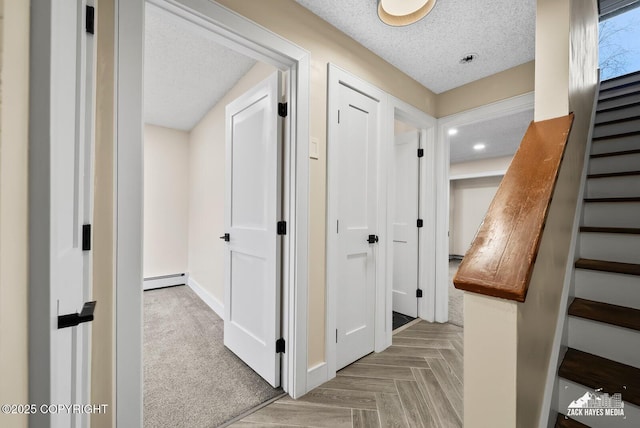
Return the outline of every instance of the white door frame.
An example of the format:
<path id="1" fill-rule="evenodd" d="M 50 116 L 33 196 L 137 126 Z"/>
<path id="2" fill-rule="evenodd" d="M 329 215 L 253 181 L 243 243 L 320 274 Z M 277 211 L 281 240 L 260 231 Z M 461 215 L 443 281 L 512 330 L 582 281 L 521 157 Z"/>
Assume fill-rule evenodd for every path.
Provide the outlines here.
<path id="1" fill-rule="evenodd" d="M 450 189 L 449 185 L 450 179 L 449 171 L 450 161 L 450 142 L 448 133 L 449 129 L 505 116 L 534 108 L 534 92 L 521 95 L 517 96 L 444 117 L 437 120 L 437 136 L 439 144 L 437 146 L 439 150 L 436 154 L 438 160 L 437 167 L 437 187 L 438 191 L 437 200 L 440 202 L 437 207 L 437 220 L 436 237 L 437 245 L 435 257 L 437 265 L 436 272 L 436 297 L 435 320 L 439 322 L 448 322 L 448 301 L 449 279 L 448 274 L 449 239 L 448 235 L 449 227 L 449 196 Z M 488 175 L 499 175 L 499 172 L 493 172 Z"/>
<path id="2" fill-rule="evenodd" d="M 435 170 L 436 136 L 437 120 L 407 103 L 392 96 L 388 96 L 388 112 L 385 116 L 387 134 L 382 141 L 389 142 L 394 142 L 394 121 L 398 119 L 415 127 L 420 132 L 420 147 L 424 149 L 424 156 L 420 162 L 420 182 L 419 186 L 420 198 L 419 210 L 423 223 L 423 227 L 418 229 L 419 248 L 418 279 L 423 296 L 418 303 L 418 317 L 432 323 L 435 319 L 436 279 L 435 243 L 436 235 L 436 192 Z M 392 197 L 395 186 L 395 176 L 394 163 L 389 161 L 389 167 L 387 185 L 389 198 L 387 204 L 387 236 L 393 236 L 394 203 Z M 392 246 L 387 253 L 387 303 L 392 306 L 393 290 L 393 255 Z M 386 159 L 394 159 L 394 144 L 383 144 Z M 392 312 L 390 307 L 385 313 L 387 318 L 387 325 L 392 325 Z M 391 345 L 391 337 L 392 329 L 387 334 L 387 344 Z"/>
<path id="3" fill-rule="evenodd" d="M 308 52 L 219 4 L 203 0 L 153 0 L 154 4 L 193 22 L 218 41 L 235 50 L 289 72 L 289 126 L 286 130 L 290 143 L 286 144 L 285 165 L 285 214 L 289 223 L 287 239 L 284 246 L 283 289 L 283 335 L 287 343 L 283 361 L 283 388 L 295 398 L 306 393 L 307 359 L 308 173 L 310 56 Z M 142 145 L 144 10 L 144 1 L 117 0 L 116 39 L 116 255 L 116 425 L 121 426 L 142 426 L 142 176 Z"/>
<path id="4" fill-rule="evenodd" d="M 328 63 L 327 136 L 327 242 L 326 329 L 325 355 L 327 366 L 327 380 L 336 376 L 336 346 L 334 333 L 336 328 L 337 307 L 336 303 L 337 247 L 337 235 L 328 231 L 334 230 L 337 214 L 336 190 L 340 184 L 337 180 L 336 158 L 337 154 L 332 148 L 338 141 L 337 119 L 332 116 L 338 108 L 338 97 L 339 85 L 343 84 L 370 97 L 379 100 L 379 110 L 381 142 L 377 156 L 378 162 L 378 233 L 380 240 L 378 244 L 378 260 L 384 261 L 376 264 L 376 294 L 374 351 L 379 353 L 390 346 L 392 341 L 392 300 L 393 256 L 392 247 L 387 238 L 392 236 L 392 219 L 389 208 L 391 201 L 389 196 L 391 188 L 388 179 L 393 158 L 394 120 L 399 117 L 421 130 L 426 162 L 422 163 L 421 213 L 424 213 L 425 226 L 421 236 L 421 254 L 424 255 L 419 274 L 422 287 L 429 293 L 435 290 L 435 275 L 430 276 L 425 272 L 433 271 L 435 247 L 429 237 L 435 229 L 435 204 L 429 205 L 426 201 L 435 196 L 434 161 L 436 120 L 414 107 L 386 93 L 382 90 L 333 64 Z M 419 307 L 419 317 L 432 321 L 433 308 L 428 304 Z M 423 303 L 429 300 L 423 298 Z M 424 259 L 431 256 L 431 260 Z"/>

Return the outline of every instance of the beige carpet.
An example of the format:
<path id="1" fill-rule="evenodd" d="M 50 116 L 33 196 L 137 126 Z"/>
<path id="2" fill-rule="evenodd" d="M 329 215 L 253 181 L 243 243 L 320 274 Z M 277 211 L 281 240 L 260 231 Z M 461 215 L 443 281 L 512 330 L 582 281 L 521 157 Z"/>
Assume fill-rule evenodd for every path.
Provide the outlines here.
<path id="1" fill-rule="evenodd" d="M 456 289 L 453 284 L 453 278 L 460 264 L 460 261 L 453 260 L 449 262 L 449 301 L 448 305 L 449 311 L 449 323 L 451 323 L 462 327 L 464 323 L 463 310 L 463 291 Z"/>
<path id="2" fill-rule="evenodd" d="M 231 352 L 223 346 L 223 321 L 187 286 L 144 291 L 144 428 L 179 427 L 200 428 L 216 427 L 252 408 L 282 393 L 282 389 L 274 389 Z"/>

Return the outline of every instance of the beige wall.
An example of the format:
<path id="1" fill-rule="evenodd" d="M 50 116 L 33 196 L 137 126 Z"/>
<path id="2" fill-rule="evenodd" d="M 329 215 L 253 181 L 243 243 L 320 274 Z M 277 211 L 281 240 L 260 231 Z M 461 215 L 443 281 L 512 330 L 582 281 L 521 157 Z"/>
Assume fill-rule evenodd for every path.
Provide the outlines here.
<path id="1" fill-rule="evenodd" d="M 220 0 L 219 2 L 304 48 L 311 53 L 311 97 L 310 128 L 311 137 L 319 141 L 319 158 L 310 161 L 310 212 L 309 285 L 308 363 L 310 368 L 325 360 L 325 234 L 326 212 L 326 111 L 327 89 L 327 63 L 331 62 L 373 84 L 396 97 L 431 115 L 435 115 L 436 95 L 347 36 L 337 30 L 292 0 L 273 0 L 260 2 L 252 0 Z"/>
<path id="2" fill-rule="evenodd" d="M 451 181 L 450 208 L 450 254 L 464 255 L 470 246 L 485 215 L 502 179 L 502 176 L 477 178 Z"/>
<path id="3" fill-rule="evenodd" d="M 535 62 L 531 61 L 504 71 L 467 84 L 442 93 L 437 95 L 437 102 L 436 117 L 440 118 L 453 114 L 530 92 L 534 91 L 535 71 Z"/>
<path id="4" fill-rule="evenodd" d="M 147 124 L 144 128 L 144 240 L 143 274 L 146 278 L 187 272 L 188 258 L 189 163 L 189 134 L 183 131 Z"/>
<path id="5" fill-rule="evenodd" d="M 584 160 L 597 80 L 598 15 L 596 0 L 538 0 L 538 32 L 546 28 L 545 37 L 537 41 L 538 64 L 543 65 L 540 75 L 536 77 L 536 118 L 552 117 L 574 112 L 575 118 L 555 189 L 526 301 L 519 306 L 518 321 L 518 426 L 526 426 L 537 419 L 540 413 L 558 313 L 567 308 L 559 308 L 566 267 L 574 262 L 573 254 L 568 254 L 571 240 L 571 234 Z M 559 90 L 566 87 L 568 91 L 565 101 L 558 99 L 559 104 L 547 102 L 556 97 Z M 559 8 L 570 11 L 565 23 L 558 23 Z M 546 80 L 552 77 L 563 82 L 553 83 Z M 559 61 L 560 52 L 566 62 Z M 568 69 L 570 74 L 563 74 Z"/>
<path id="6" fill-rule="evenodd" d="M 506 171 L 514 156 L 504 156 L 502 157 L 476 160 L 451 164 L 449 172 L 450 177 L 475 174 L 479 174 L 497 171 Z"/>
<path id="7" fill-rule="evenodd" d="M 93 428 L 109 428 L 114 425 L 115 417 L 115 343 L 115 329 L 114 302 L 115 298 L 114 255 L 115 248 L 114 239 L 114 143 L 114 0 L 101 0 L 96 3 L 97 29 L 97 75 L 96 104 L 94 210 L 93 229 L 93 298 L 99 302 L 92 326 L 92 345 L 91 399 L 92 403 L 108 404 L 108 412 L 101 414 L 92 414 L 91 423 Z"/>
<path id="8" fill-rule="evenodd" d="M 29 1 L 0 0 L 0 404 L 28 404 L 28 315 L 27 294 L 28 275 L 27 270 L 28 210 L 28 149 L 29 47 Z M 27 427 L 26 415 L 7 415 L 0 412 L 0 426 L 13 427 Z"/>
<path id="9" fill-rule="evenodd" d="M 189 137 L 189 221 L 188 268 L 190 277 L 220 302 L 224 303 L 224 242 L 218 239 L 224 232 L 225 168 L 225 108 L 227 104 L 273 73 L 276 68 L 263 63 L 257 63 L 201 120 L 192 130 Z"/>

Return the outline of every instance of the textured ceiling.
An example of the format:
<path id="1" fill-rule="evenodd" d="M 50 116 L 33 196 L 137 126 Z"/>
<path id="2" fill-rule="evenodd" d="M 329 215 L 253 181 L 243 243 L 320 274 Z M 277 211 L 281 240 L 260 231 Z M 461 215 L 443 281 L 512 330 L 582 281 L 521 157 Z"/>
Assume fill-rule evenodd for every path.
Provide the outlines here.
<path id="1" fill-rule="evenodd" d="M 237 53 L 210 40 L 185 21 L 147 3 L 146 8 L 145 31 L 144 86 L 144 118 L 147 123 L 188 131 L 192 129 L 199 121 L 235 84 L 256 62 L 252 59 Z"/>
<path id="2" fill-rule="evenodd" d="M 513 155 L 516 151 L 522 139 L 529 124 L 533 119 L 533 109 L 522 112 L 459 127 L 456 135 L 450 136 L 450 163 L 455 163 Z M 485 144 L 486 148 L 481 151 L 474 150 L 473 146 L 479 143 Z"/>
<path id="3" fill-rule="evenodd" d="M 534 53 L 536 0 L 438 0 L 430 14 L 420 21 L 406 27 L 390 27 L 378 20 L 376 0 L 295 0 L 300 4 L 354 39 L 434 92 L 439 93 L 533 60 Z M 478 58 L 469 64 L 460 64 L 460 59 L 469 53 L 477 54 Z"/>

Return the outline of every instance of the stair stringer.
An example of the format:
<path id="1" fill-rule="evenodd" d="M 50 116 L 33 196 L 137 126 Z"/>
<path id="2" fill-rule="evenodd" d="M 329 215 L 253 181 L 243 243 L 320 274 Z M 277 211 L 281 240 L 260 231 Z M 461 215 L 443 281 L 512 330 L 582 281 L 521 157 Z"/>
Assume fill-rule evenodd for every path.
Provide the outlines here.
<path id="1" fill-rule="evenodd" d="M 582 223 L 583 209 L 584 204 L 582 200 L 586 192 L 587 179 L 593 134 L 601 83 L 599 77 L 593 100 L 590 125 L 583 163 L 583 167 L 578 194 L 578 201 L 574 215 L 569 251 L 571 263 L 567 263 L 564 279 L 553 344 L 551 349 L 544 394 L 538 426 L 540 428 L 551 428 L 555 426 L 556 414 L 553 404 L 558 402 L 558 378 L 557 373 L 567 348 L 568 338 L 568 315 L 569 297 L 574 294 L 574 280 L 575 262 L 578 257 L 577 252 L 579 248 L 580 227 Z"/>

